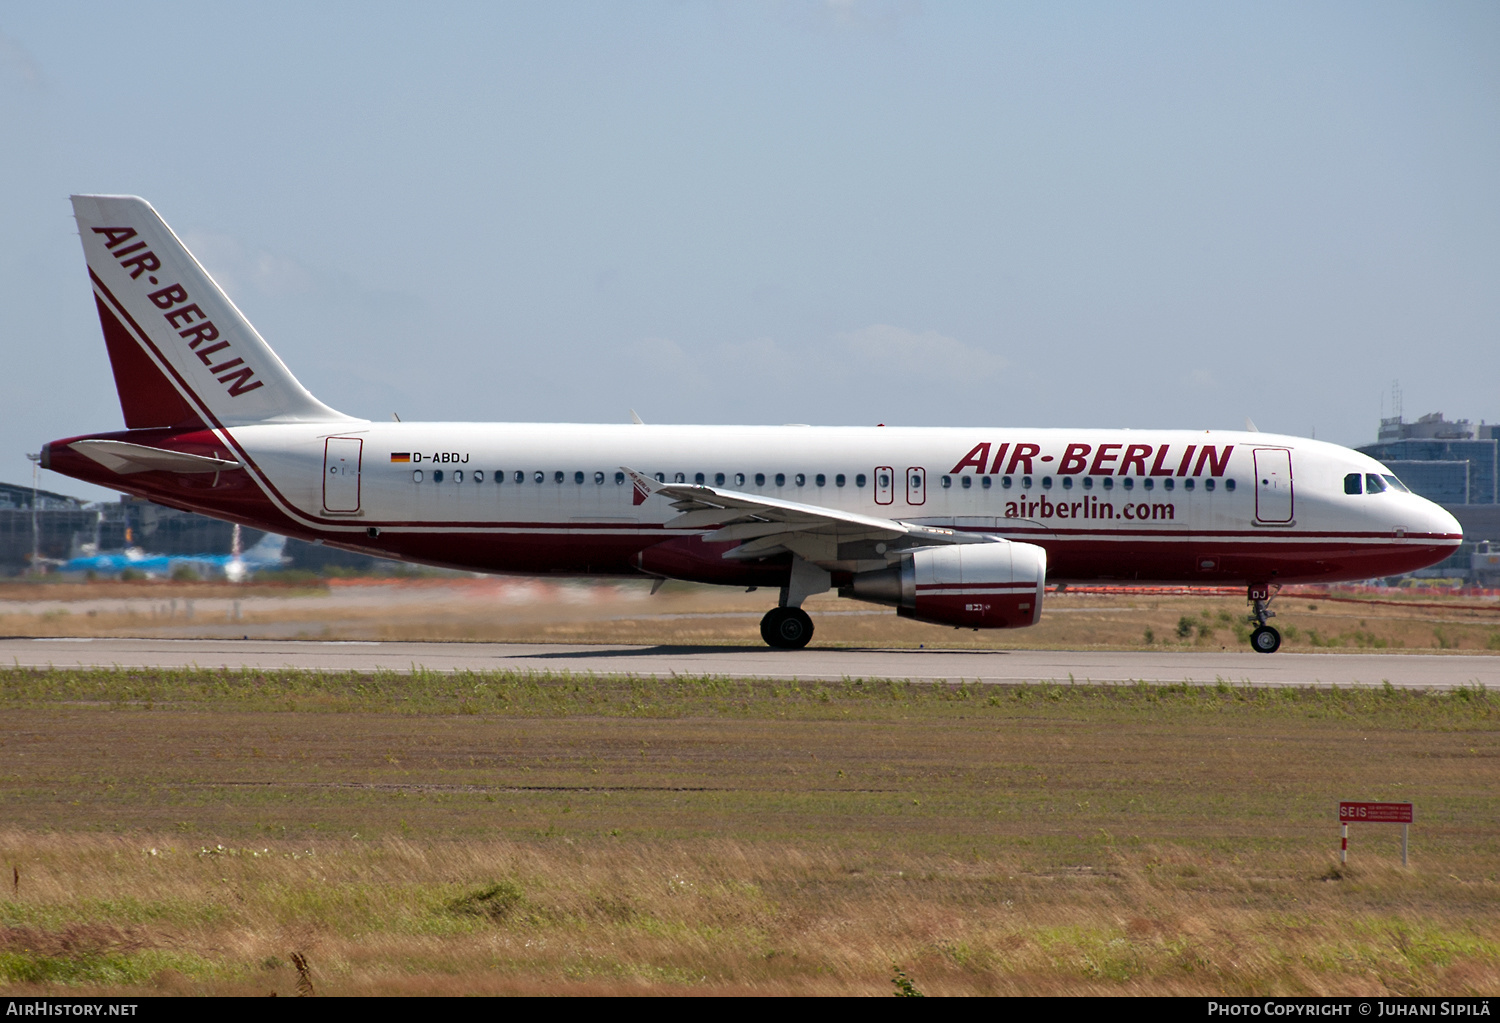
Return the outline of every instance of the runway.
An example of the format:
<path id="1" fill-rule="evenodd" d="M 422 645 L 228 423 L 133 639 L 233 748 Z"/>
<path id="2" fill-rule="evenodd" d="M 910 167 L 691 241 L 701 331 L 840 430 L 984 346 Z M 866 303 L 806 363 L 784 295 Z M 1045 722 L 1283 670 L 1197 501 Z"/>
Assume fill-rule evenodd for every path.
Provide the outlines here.
<path id="1" fill-rule="evenodd" d="M 854 678 L 967 681 L 993 684 L 1037 682 L 1119 684 L 1140 681 L 1159 684 L 1224 682 L 1272 686 L 1371 686 L 1388 682 L 1401 687 L 1438 690 L 1472 686 L 1500 689 L 1500 656 L 1339 653 L 1335 654 L 1226 652 L 965 651 L 813 648 L 800 651 L 777 651 L 762 647 L 383 642 L 341 642 L 193 639 L 52 639 L 0 638 L 0 663 L 25 667 L 297 668 L 330 671 L 529 671 L 580 675 L 695 676 L 705 675 L 815 681 Z"/>

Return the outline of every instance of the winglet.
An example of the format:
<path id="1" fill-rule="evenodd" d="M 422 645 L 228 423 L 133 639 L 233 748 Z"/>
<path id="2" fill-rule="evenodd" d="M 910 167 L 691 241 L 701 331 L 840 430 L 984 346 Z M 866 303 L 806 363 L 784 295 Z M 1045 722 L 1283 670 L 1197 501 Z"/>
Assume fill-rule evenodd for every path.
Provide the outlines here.
<path id="1" fill-rule="evenodd" d="M 627 466 L 619 467 L 632 481 L 634 490 L 632 504 L 638 506 L 659 489 L 662 485 L 649 477 Z"/>

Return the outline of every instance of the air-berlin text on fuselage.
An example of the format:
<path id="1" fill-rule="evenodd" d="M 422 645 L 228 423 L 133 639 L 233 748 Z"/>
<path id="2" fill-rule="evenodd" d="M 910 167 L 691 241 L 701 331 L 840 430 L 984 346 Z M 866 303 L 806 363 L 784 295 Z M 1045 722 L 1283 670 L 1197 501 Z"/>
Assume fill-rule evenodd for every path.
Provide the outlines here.
<path id="1" fill-rule="evenodd" d="M 226 385 L 229 396 L 236 397 L 261 387 L 262 383 L 242 358 L 234 357 L 223 350 L 231 348 L 230 341 L 220 339 L 220 332 L 198 305 L 192 303 L 185 289 L 179 284 L 172 284 L 147 294 L 153 305 L 164 312 L 163 317 L 170 328 L 189 341 L 189 347 L 221 384 Z M 95 227 L 91 231 L 104 237 L 106 247 L 134 279 L 161 269 L 161 260 L 141 241 L 125 244 L 137 236 L 137 230 L 129 227 Z M 157 276 L 148 276 L 149 284 L 159 284 Z"/>
<path id="2" fill-rule="evenodd" d="M 1043 453 L 1042 446 L 1032 443 L 1000 443 L 980 442 L 949 471 L 954 475 L 970 471 L 978 475 L 1013 474 L 1034 475 L 1052 473 L 1059 475 L 1170 477 L 1202 476 L 1206 470 L 1211 477 L 1224 476 L 1234 446 L 1125 443 L 1068 443 L 1059 457 L 1056 453 Z"/>

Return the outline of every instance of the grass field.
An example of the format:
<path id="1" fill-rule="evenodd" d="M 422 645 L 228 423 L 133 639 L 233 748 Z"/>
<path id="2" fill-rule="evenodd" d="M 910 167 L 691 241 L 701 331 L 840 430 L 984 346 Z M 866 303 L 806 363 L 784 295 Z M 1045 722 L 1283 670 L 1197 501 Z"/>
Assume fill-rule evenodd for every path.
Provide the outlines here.
<path id="1" fill-rule="evenodd" d="M 858 680 L 815 686 L 715 678 L 648 680 L 495 675 L 28 671 L 0 669 L 0 989 L 10 992 L 297 993 L 293 952 L 305 957 L 317 993 L 891 993 L 898 968 L 925 994 L 1188 993 L 1500 993 L 1500 696 L 1477 689 L 1430 695 L 1387 688 L 1335 691 L 1168 687 L 985 687 Z M 1341 798 L 1413 800 L 1412 866 L 1400 867 L 1398 827 L 1354 826 L 1349 868 L 1338 868 L 1334 803 Z"/>

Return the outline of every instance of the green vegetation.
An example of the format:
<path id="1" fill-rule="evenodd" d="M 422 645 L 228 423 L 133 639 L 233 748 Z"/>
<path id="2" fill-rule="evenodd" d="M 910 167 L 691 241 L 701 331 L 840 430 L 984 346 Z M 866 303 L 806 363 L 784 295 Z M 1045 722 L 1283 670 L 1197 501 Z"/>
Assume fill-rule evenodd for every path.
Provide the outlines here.
<path id="1" fill-rule="evenodd" d="M 1236 685 L 1094 686 L 1067 679 L 1012 686 L 849 679 L 830 684 L 712 677 L 646 679 L 538 674 L 11 670 L 0 670 L 0 990 L 9 993 L 342 994 L 752 993 L 869 994 L 1485 994 L 1500 988 L 1500 843 L 1489 823 L 1500 816 L 1500 695 L 1476 688 L 1429 694 L 1389 686 L 1319 690 Z M 1399 866 L 1399 828 L 1355 825 L 1348 866 L 1337 865 L 1337 799 L 1409 799 L 1418 805 L 1410 869 Z"/>

